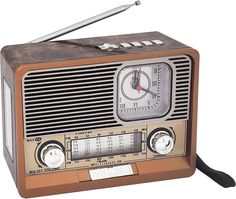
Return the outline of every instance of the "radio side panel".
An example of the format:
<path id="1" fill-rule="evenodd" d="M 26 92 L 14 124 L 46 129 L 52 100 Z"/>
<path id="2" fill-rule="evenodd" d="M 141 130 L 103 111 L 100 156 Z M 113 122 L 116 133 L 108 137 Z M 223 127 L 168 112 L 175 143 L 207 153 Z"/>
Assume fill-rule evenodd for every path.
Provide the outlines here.
<path id="1" fill-rule="evenodd" d="M 2 123 L 3 129 L 2 127 L 3 137 L 3 146 L 4 156 L 5 158 L 11 173 L 16 184 L 17 184 L 17 164 L 16 143 L 16 138 L 15 117 L 15 100 L 14 73 L 11 68 L 8 64 L 4 56 L 1 55 L 1 86 L 2 108 Z"/>

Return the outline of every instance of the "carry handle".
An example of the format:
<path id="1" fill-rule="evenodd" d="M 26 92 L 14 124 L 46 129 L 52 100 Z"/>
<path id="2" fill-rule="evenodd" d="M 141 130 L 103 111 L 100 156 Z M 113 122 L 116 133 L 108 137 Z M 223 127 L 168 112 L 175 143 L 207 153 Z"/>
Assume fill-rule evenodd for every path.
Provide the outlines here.
<path id="1" fill-rule="evenodd" d="M 227 174 L 221 171 L 215 170 L 211 168 L 203 162 L 199 156 L 197 154 L 197 158 L 196 165 L 197 169 L 204 173 L 206 175 L 220 185 L 225 188 L 234 187 L 235 187 L 235 182 L 233 178 Z"/>

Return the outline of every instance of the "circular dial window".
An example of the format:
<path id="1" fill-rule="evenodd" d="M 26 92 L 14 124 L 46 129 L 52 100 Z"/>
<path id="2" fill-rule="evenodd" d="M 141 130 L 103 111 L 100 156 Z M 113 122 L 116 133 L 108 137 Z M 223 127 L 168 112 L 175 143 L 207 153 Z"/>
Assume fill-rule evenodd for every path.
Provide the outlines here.
<path id="1" fill-rule="evenodd" d="M 166 114 L 170 107 L 171 81 L 171 70 L 169 65 L 165 63 L 157 63 L 153 64 L 149 64 L 130 66 L 124 67 L 120 72 L 118 76 L 118 101 L 117 105 L 118 115 L 121 119 L 125 120 L 129 120 L 146 119 L 160 117 Z"/>

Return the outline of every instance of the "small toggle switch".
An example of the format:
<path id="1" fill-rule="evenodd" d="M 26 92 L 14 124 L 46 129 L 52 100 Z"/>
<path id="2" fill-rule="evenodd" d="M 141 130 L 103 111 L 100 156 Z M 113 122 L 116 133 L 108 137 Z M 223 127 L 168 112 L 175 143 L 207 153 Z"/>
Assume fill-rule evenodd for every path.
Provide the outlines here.
<path id="1" fill-rule="evenodd" d="M 114 44 L 106 43 L 103 44 L 98 46 L 98 48 L 100 48 L 102 50 L 106 50 L 111 51 L 115 49 L 118 49 L 120 47 Z"/>
<path id="2" fill-rule="evenodd" d="M 150 41 L 142 41 L 140 42 L 147 46 L 152 46 L 154 44 Z"/>
<path id="3" fill-rule="evenodd" d="M 130 48 L 132 46 L 128 43 L 124 42 L 125 43 L 120 43 L 121 46 L 125 48 Z"/>
<path id="4" fill-rule="evenodd" d="M 142 47 L 142 44 L 139 42 L 131 42 L 131 44 L 135 47 Z"/>
<path id="5" fill-rule="evenodd" d="M 158 45 L 163 45 L 165 43 L 163 41 L 159 40 L 152 40 L 152 42 Z"/>

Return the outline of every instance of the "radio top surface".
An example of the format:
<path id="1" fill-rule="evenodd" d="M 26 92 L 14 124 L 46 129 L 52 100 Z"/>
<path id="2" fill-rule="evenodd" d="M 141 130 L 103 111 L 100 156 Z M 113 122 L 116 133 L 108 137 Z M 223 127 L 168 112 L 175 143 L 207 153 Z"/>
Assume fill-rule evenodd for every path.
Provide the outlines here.
<path id="1" fill-rule="evenodd" d="M 131 34 L 121 35 L 89 38 L 81 39 L 67 40 L 46 42 L 36 43 L 30 43 L 17 45 L 13 45 L 7 46 L 2 49 L 2 53 L 6 60 L 13 70 L 17 68 L 17 66 L 25 64 L 41 63 L 58 61 L 80 59 L 96 57 L 102 57 L 120 55 L 135 54 L 144 52 L 159 51 L 171 50 L 176 49 L 187 48 L 189 47 L 159 32 L 148 32 L 146 33 Z"/>

